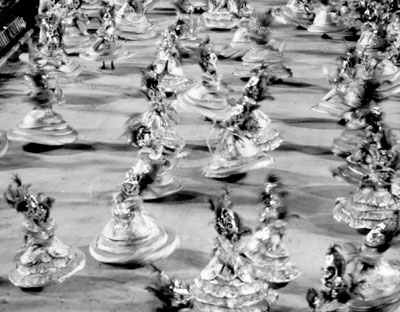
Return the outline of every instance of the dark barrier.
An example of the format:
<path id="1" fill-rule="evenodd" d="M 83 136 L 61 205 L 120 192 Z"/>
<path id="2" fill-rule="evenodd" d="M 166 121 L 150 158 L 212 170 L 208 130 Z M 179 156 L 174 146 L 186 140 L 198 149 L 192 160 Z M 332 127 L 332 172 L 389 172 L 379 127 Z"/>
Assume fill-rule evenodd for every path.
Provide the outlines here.
<path id="1" fill-rule="evenodd" d="M 36 22 L 35 17 L 37 13 L 39 0 L 0 0 L 0 57 L 4 55 L 23 35 L 27 30 L 34 27 Z"/>

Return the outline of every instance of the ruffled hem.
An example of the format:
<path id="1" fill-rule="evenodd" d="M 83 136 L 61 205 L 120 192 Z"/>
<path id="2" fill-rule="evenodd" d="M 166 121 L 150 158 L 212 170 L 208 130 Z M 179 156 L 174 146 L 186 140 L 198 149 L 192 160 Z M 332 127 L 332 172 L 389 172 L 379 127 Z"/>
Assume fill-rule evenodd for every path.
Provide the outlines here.
<path id="1" fill-rule="evenodd" d="M 241 293 L 242 289 L 240 288 L 229 290 L 229 286 L 219 288 L 218 285 L 214 285 L 210 283 L 203 284 L 200 280 L 196 279 L 195 284 L 192 290 L 195 298 L 198 302 L 219 307 L 225 307 L 233 309 L 238 308 L 250 307 L 261 303 L 269 297 L 273 302 L 277 296 L 274 291 L 267 291 L 267 286 L 265 283 L 265 288 L 251 294 L 245 294 Z M 225 296 L 229 294 L 229 297 Z"/>
<path id="2" fill-rule="evenodd" d="M 154 261 L 168 257 L 179 245 L 179 240 L 174 231 L 170 229 L 157 226 L 156 232 L 152 231 L 148 237 L 132 237 L 129 239 L 122 241 L 113 240 L 101 234 L 90 244 L 89 251 L 93 258 L 100 262 L 114 264 L 125 264 L 134 263 L 139 264 L 150 263 Z"/>
<path id="3" fill-rule="evenodd" d="M 204 25 L 208 28 L 213 29 L 232 29 L 238 26 L 239 22 L 239 19 L 234 17 L 232 14 L 227 11 L 223 11 L 225 12 L 207 12 L 203 13 L 202 17 L 204 21 Z"/>
<path id="4" fill-rule="evenodd" d="M 252 157 L 242 157 L 236 160 L 215 159 L 212 163 L 204 169 L 204 176 L 212 178 L 224 178 L 233 175 L 243 173 L 254 170 L 264 168 L 275 162 L 271 155 L 259 154 Z"/>
<path id="5" fill-rule="evenodd" d="M 314 19 L 314 14 L 307 14 L 305 11 L 304 13 L 300 11 L 296 12 L 292 10 L 287 7 L 282 7 L 284 8 L 278 8 L 272 11 L 272 15 L 273 15 L 275 19 L 283 24 L 291 24 L 297 26 L 301 26 L 305 28 L 309 27 L 312 23 Z"/>
<path id="6" fill-rule="evenodd" d="M 175 93 L 183 91 L 191 87 L 193 83 L 191 80 L 180 76 L 175 76 L 168 74 L 163 77 L 163 78 L 160 84 L 163 89 L 168 93 Z"/>
<path id="7" fill-rule="evenodd" d="M 23 288 L 39 288 L 54 282 L 62 282 L 69 277 L 84 268 L 85 264 L 85 257 L 84 253 L 77 249 L 72 249 L 67 257 L 59 258 L 52 258 L 50 262 L 41 263 L 28 267 L 23 265 L 19 262 L 17 262 L 17 268 L 10 272 L 9 277 L 10 280 L 15 286 Z"/>
<path id="8" fill-rule="evenodd" d="M 390 214 L 383 217 L 375 214 L 370 214 L 364 215 L 364 218 L 358 218 L 354 216 L 348 211 L 344 209 L 342 205 L 339 202 L 335 207 L 333 212 L 333 216 L 336 221 L 346 223 L 351 227 L 357 229 L 371 229 L 383 221 L 387 221 L 391 220 L 393 221 L 397 221 L 397 216 L 395 216 L 393 212 Z"/>

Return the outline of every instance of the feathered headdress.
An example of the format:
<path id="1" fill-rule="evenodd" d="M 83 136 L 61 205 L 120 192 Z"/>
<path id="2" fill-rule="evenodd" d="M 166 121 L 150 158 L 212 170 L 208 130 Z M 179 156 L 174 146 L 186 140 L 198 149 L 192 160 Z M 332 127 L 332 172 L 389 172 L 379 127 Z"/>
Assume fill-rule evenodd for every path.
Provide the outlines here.
<path id="1" fill-rule="evenodd" d="M 39 226 L 41 226 L 47 223 L 50 214 L 50 210 L 55 200 L 50 197 L 44 197 L 44 193 L 38 193 L 36 197 L 28 192 L 31 185 L 30 184 L 24 185 L 18 175 L 13 176 L 13 182 L 9 186 L 7 190 L 4 194 L 4 197 L 6 201 L 11 207 L 16 209 L 18 212 L 22 212 L 25 216 Z"/>
<path id="2" fill-rule="evenodd" d="M 146 291 L 147 290 L 154 294 L 157 298 L 163 302 L 163 306 L 161 309 L 157 309 L 157 312 L 177 312 L 183 309 L 191 309 L 193 306 L 194 300 L 190 290 L 190 287 L 180 280 L 176 278 L 171 278 L 163 271 L 162 271 L 153 265 L 154 270 L 158 273 L 158 280 L 156 284 L 157 285 L 146 287 Z"/>
<path id="3" fill-rule="evenodd" d="M 215 212 L 214 226 L 217 232 L 229 240 L 235 242 L 240 240 L 241 236 L 251 233 L 251 229 L 243 224 L 243 222 L 241 218 L 232 208 L 233 205 L 230 199 L 229 192 L 227 188 L 225 188 L 225 194 L 222 194 L 216 201 L 209 200 L 210 205 L 210 209 Z"/>

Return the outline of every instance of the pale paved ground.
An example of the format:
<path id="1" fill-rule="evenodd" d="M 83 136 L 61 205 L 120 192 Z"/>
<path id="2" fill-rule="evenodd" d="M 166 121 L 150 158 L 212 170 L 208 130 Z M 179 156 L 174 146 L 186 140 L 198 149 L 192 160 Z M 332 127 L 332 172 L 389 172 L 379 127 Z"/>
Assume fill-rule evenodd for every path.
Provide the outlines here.
<path id="1" fill-rule="evenodd" d="M 118 64 L 115 71 L 102 75 L 96 64 L 79 61 L 85 69 L 78 81 L 63 84 L 67 103 L 54 108 L 81 134 L 77 142 L 58 149 L 37 151 L 31 146 L 13 142 L 6 156 L 0 159 L 0 190 L 5 190 L 13 173 L 18 173 L 26 183 L 33 183 L 32 191 L 43 191 L 57 199 L 53 214 L 58 224 L 57 235 L 66 243 L 81 248 L 87 254 L 87 266 L 79 274 L 63 283 L 46 288 L 40 293 L 23 292 L 9 283 L 7 276 L 13 265 L 12 258 L 22 242 L 21 225 L 22 217 L 4 203 L 0 202 L 0 251 L 1 257 L 0 278 L 0 311 L 124 311 L 151 312 L 160 303 L 144 289 L 155 277 L 148 268 L 132 269 L 118 268 L 97 263 L 88 254 L 88 244 L 103 227 L 109 218 L 111 194 L 122 179 L 126 170 L 135 163 L 137 151 L 128 145 L 125 138 L 121 137 L 124 122 L 130 113 L 146 111 L 147 102 L 139 92 L 140 70 L 153 58 L 154 40 L 143 42 L 130 43 L 126 46 L 137 54 L 131 63 Z M 338 40 L 323 40 L 318 36 L 286 26 L 277 25 L 273 28 L 275 37 L 286 41 L 285 53 L 288 65 L 293 71 L 294 77 L 270 88 L 275 100 L 261 102 L 262 109 L 273 119 L 273 126 L 281 132 L 286 142 L 272 154 L 277 161 L 270 168 L 251 173 L 246 177 L 229 185 L 236 208 L 248 224 L 256 224 L 256 204 L 267 172 L 278 174 L 289 187 L 290 194 L 289 201 L 291 211 L 300 215 L 302 219 L 290 221 L 286 239 L 293 261 L 303 271 L 300 278 L 282 290 L 279 301 L 272 307 L 274 311 L 307 311 L 307 306 L 304 298 L 307 288 L 318 285 L 319 275 L 325 252 L 331 242 L 361 242 L 361 236 L 346 226 L 333 221 L 331 213 L 336 197 L 347 195 L 355 187 L 333 180 L 328 169 L 342 163 L 330 153 L 331 140 L 342 131 L 334 119 L 309 110 L 330 88 L 320 69 L 323 64 L 334 64 L 336 57 L 344 51 L 344 44 Z M 181 246 L 169 259 L 155 263 L 170 274 L 189 281 L 198 275 L 211 257 L 212 239 L 216 234 L 210 223 L 214 215 L 208 210 L 207 198 L 220 194 L 223 182 L 204 178 L 200 172 L 210 159 L 205 140 L 211 128 L 200 116 L 186 111 L 179 111 L 181 121 L 178 129 L 185 139 L 189 156 L 181 161 L 175 173 L 184 185 L 181 194 L 158 202 L 146 203 L 145 207 L 163 224 L 175 228 L 181 240 Z M 20 74 L 25 69 L 18 64 L 12 63 L 2 71 L 16 71 L 16 77 L 8 80 L 1 92 L 0 129 L 9 129 L 18 124 L 30 108 L 25 95 L 25 85 Z M 164 2 L 148 16 L 160 31 L 173 22 L 175 16 L 168 2 Z M 219 69 L 239 97 L 244 83 L 230 74 L 242 65 L 237 62 L 224 60 L 219 63 Z M 399 130 L 397 98 L 383 104 L 387 120 L 395 130 Z M 233 31 L 209 33 L 218 50 L 230 41 Z M 199 79 L 200 69 L 194 60 L 185 60 L 183 66 L 188 78 Z M 259 8 L 282 4 L 282 1 L 266 2 L 256 1 L 253 6 Z M 400 254 L 396 244 L 388 255 L 394 258 Z"/>

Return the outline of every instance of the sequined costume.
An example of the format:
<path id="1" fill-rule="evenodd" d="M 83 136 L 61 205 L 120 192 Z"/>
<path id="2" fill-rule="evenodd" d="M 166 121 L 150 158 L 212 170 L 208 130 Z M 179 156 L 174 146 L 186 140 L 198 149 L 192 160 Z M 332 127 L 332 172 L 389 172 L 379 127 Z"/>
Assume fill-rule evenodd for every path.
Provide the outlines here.
<path id="1" fill-rule="evenodd" d="M 34 62 L 47 71 L 59 72 L 64 75 L 75 76 L 79 75 L 82 69 L 78 63 L 68 58 L 65 51 L 62 46 L 62 40 L 61 17 L 54 13 L 50 13 L 43 16 L 39 15 L 41 19 L 42 25 L 44 27 L 46 36 L 46 42 L 42 45 L 38 51 L 33 51 L 37 49 L 32 44 L 29 57 L 34 57 Z"/>
<path id="2" fill-rule="evenodd" d="M 93 258 L 100 262 L 111 264 L 145 264 L 168 257 L 179 245 L 179 240 L 174 231 L 159 225 L 153 217 L 143 209 L 143 205 L 142 200 L 139 195 L 139 184 L 138 177 L 133 175 L 127 175 L 118 192 L 113 195 L 112 218 L 107 224 L 103 230 L 89 246 L 89 251 Z"/>
<path id="3" fill-rule="evenodd" d="M 266 66 L 270 75 L 276 79 L 290 78 L 292 75 L 292 71 L 283 64 L 283 54 L 284 42 L 271 38 L 271 32 L 270 25 L 273 19 L 270 11 L 266 11 L 253 19 L 250 28 L 249 37 L 253 43 L 250 50 L 242 57 L 242 65 L 247 68 L 247 73 L 249 73 L 248 68 L 253 69 L 260 67 L 262 65 Z M 241 73 L 240 76 L 244 76 L 248 77 L 250 75 Z"/>
<path id="4" fill-rule="evenodd" d="M 177 47 L 177 41 L 178 37 L 174 25 L 164 32 L 162 38 L 158 41 L 157 46 L 156 59 L 154 63 L 155 65 L 155 73 L 161 77 L 160 86 L 167 94 L 174 94 L 180 92 L 189 88 L 192 84 L 191 80 L 186 79 L 182 68 L 180 65 L 180 59 L 181 57 L 180 52 Z"/>
<path id="5" fill-rule="evenodd" d="M 63 17 L 62 23 L 63 27 L 62 42 L 64 50 L 69 54 L 77 53 L 77 54 L 88 48 L 91 42 L 91 39 L 88 33 L 87 26 L 89 20 L 86 14 L 81 11 L 81 0 L 77 0 L 75 1 L 70 1 L 66 3 L 67 10 Z"/>
<path id="6" fill-rule="evenodd" d="M 47 81 L 47 77 L 42 70 L 38 69 L 38 70 L 30 74 L 30 79 L 32 83 L 32 90 L 30 96 L 30 100 L 35 107 L 26 115 L 21 123 L 15 128 L 9 131 L 8 135 L 8 139 L 17 141 L 30 142 L 47 145 L 62 145 L 74 142 L 78 138 L 78 133 L 65 122 L 61 116 L 61 115 L 53 111 L 52 105 L 58 101 L 54 93 L 49 87 Z"/>
<path id="7" fill-rule="evenodd" d="M 270 120 L 267 115 L 260 110 L 256 102 L 266 94 L 267 90 L 266 86 L 263 82 L 263 71 L 260 71 L 246 86 L 242 97 L 236 104 L 233 109 L 233 113 L 231 117 L 216 125 L 213 130 L 208 139 L 209 147 L 211 152 L 210 143 L 217 128 L 216 146 L 211 163 L 204 170 L 205 177 L 222 178 L 232 175 L 238 174 L 265 167 L 274 162 L 274 159 L 267 153 L 281 146 L 282 139 L 277 131 L 270 128 Z"/>
<path id="8" fill-rule="evenodd" d="M 367 22 L 362 25 L 361 30 L 361 34 L 356 47 L 357 51 L 360 56 L 368 55 L 369 56 L 376 56 L 379 51 L 384 51 L 386 43 L 383 34 L 383 29 L 375 23 L 371 22 Z"/>
<path id="9" fill-rule="evenodd" d="M 84 52 L 80 53 L 80 57 L 87 60 L 92 61 L 102 62 L 103 64 L 102 69 L 105 69 L 105 61 L 111 61 L 111 69 L 114 69 L 114 65 L 113 62 L 119 60 L 125 60 L 130 58 L 134 55 L 127 50 L 123 48 L 121 44 L 117 40 L 118 32 L 115 23 L 115 19 L 113 11 L 113 6 L 105 4 L 104 8 L 105 12 L 103 16 L 103 21 L 102 26 L 97 32 L 98 38 L 88 50 Z"/>
<path id="10" fill-rule="evenodd" d="M 119 37 L 129 40 L 144 40 L 153 38 L 158 34 L 153 26 L 148 20 L 145 14 L 145 8 L 144 3 L 140 0 L 125 0 L 125 2 L 122 6 L 118 11 L 116 15 L 116 24 L 119 30 Z"/>
<path id="11" fill-rule="evenodd" d="M 193 308 L 194 300 L 189 287 L 186 283 L 176 278 L 170 278 L 165 272 L 160 270 L 156 268 L 158 272 L 158 279 L 157 283 L 153 286 L 147 287 L 146 289 L 151 292 L 155 294 L 163 303 L 163 307 L 156 310 L 158 311 L 179 312 L 179 311 L 183 312 Z"/>
<path id="12" fill-rule="evenodd" d="M 352 110 L 346 113 L 342 117 L 345 123 L 345 128 L 342 133 L 340 137 L 334 139 L 332 151 L 337 156 L 345 158 L 349 156 L 356 151 L 364 144 L 366 137 L 366 129 L 368 126 L 367 120 L 367 116 L 370 115 L 368 109 L 355 109 L 357 110 Z"/>
<path id="13" fill-rule="evenodd" d="M 273 10 L 272 13 L 275 19 L 279 22 L 283 24 L 292 24 L 296 26 L 300 26 L 306 28 L 311 25 L 314 19 L 315 15 L 313 6 L 311 1 L 307 0 L 289 0 L 286 6 L 278 8 Z"/>
<path id="14" fill-rule="evenodd" d="M 287 222 L 283 219 L 287 217 L 284 205 L 284 192 L 278 178 L 274 176 L 270 176 L 265 185 L 265 189 L 262 194 L 261 211 L 259 220 L 259 224 L 244 250 L 245 254 L 253 263 L 253 275 L 255 279 L 259 279 L 265 281 L 273 288 L 280 288 L 285 286 L 290 282 L 296 279 L 300 274 L 299 270 L 291 263 L 287 249 L 284 245 L 283 236 L 287 226 Z"/>
<path id="15" fill-rule="evenodd" d="M 341 60 L 340 65 L 336 68 L 336 72 L 332 75 L 330 74 L 328 69 L 324 66 L 323 70 L 328 80 L 333 87 L 321 100 L 318 104 L 312 107 L 313 110 L 323 113 L 326 113 L 336 117 L 342 118 L 344 113 L 345 113 L 352 109 L 359 108 L 364 105 L 362 100 L 368 86 L 362 77 L 359 77 L 357 64 L 359 63 L 359 59 L 356 54 L 354 48 L 349 48 L 345 56 L 338 58 Z"/>
<path id="16" fill-rule="evenodd" d="M 212 29 L 231 29 L 237 27 L 241 16 L 249 16 L 253 10 L 247 6 L 247 1 L 235 0 L 208 0 L 208 12 L 203 13 L 202 17 L 204 21 L 205 27 Z"/>
<path id="17" fill-rule="evenodd" d="M 251 311 L 256 312 L 269 311 L 269 304 L 276 300 L 277 295 L 274 291 L 269 289 L 267 284 L 260 281 L 256 281 L 251 275 L 249 269 L 250 262 L 240 253 L 241 237 L 251 230 L 242 224 L 243 222 L 238 214 L 234 212 L 227 193 L 217 201 L 212 203 L 212 208 L 215 212 L 214 226 L 218 234 L 215 240 L 214 255 L 208 264 L 202 271 L 199 278 L 196 278 L 192 290 L 195 300 L 195 306 L 201 311 L 213 312 L 232 311 Z"/>
<path id="18" fill-rule="evenodd" d="M 398 152 L 396 149 L 396 139 L 389 128 L 380 121 L 378 120 L 372 125 L 367 127 L 365 142 L 361 145 L 359 149 L 346 158 L 346 164 L 338 167 L 332 170 L 333 176 L 339 180 L 344 180 L 351 183 L 359 184 L 363 176 L 369 174 L 371 168 L 379 167 L 382 168 L 392 168 L 393 170 L 397 170 L 398 164 Z"/>
<path id="19" fill-rule="evenodd" d="M 397 190 L 398 186 L 394 184 L 393 178 L 395 173 L 393 169 L 389 168 L 370 168 L 370 172 L 362 177 L 358 190 L 347 198 L 341 197 L 337 199 L 333 214 L 336 221 L 343 222 L 356 229 L 370 229 L 380 222 L 387 220 L 397 219 L 397 213 L 400 209 L 400 204 Z"/>
<path id="20" fill-rule="evenodd" d="M 138 154 L 138 159 L 135 165 L 127 172 L 127 176 L 138 176 L 140 196 L 146 200 L 165 197 L 178 192 L 181 188 L 181 183 L 173 176 L 171 171 L 175 168 L 179 159 L 185 155 L 181 151 L 184 145 L 183 140 L 179 137 L 173 140 L 157 135 L 162 135 L 162 129 L 153 130 L 149 128 L 141 123 L 127 124 L 127 131 L 133 145 L 140 147 Z"/>
<path id="21" fill-rule="evenodd" d="M 14 258 L 15 268 L 10 272 L 9 277 L 10 281 L 16 286 L 23 288 L 39 288 L 55 282 L 62 282 L 84 268 L 85 264 L 85 254 L 78 249 L 71 248 L 60 241 L 55 235 L 56 222 L 50 217 L 50 210 L 54 202 L 54 198 L 45 197 L 43 193 L 39 193 L 36 197 L 29 192 L 29 185 L 23 185 L 18 176 L 15 176 L 14 183 L 10 185 L 4 195 L 8 204 L 24 215 L 25 219 L 23 224 L 24 230 L 24 243 Z"/>
<path id="22" fill-rule="evenodd" d="M 177 36 L 176 43 L 178 49 L 183 57 L 187 57 L 194 56 L 198 50 L 202 40 L 199 36 L 199 33 L 203 32 L 204 28 L 203 23 L 200 17 L 196 17 L 191 11 L 189 14 L 182 14 L 177 12 L 178 19 L 173 27 Z"/>
<path id="23" fill-rule="evenodd" d="M 342 19 L 340 18 L 340 14 L 332 12 L 334 11 L 331 4 L 330 5 L 329 0 L 324 0 L 326 1 L 321 1 L 321 5 L 317 10 L 316 8 L 315 17 L 312 24 L 306 29 L 310 32 L 317 33 L 339 33 L 342 35 L 348 35 L 349 33 L 347 32 L 348 26 L 344 24 Z"/>
<path id="24" fill-rule="evenodd" d="M 233 114 L 232 104 L 232 100 L 229 99 L 229 95 L 230 89 L 223 84 L 221 76 L 217 74 L 217 57 L 213 50 L 213 46 L 207 38 L 200 46 L 199 51 L 200 57 L 199 64 L 203 71 L 201 82 L 194 85 L 188 90 L 177 95 L 176 104 L 190 111 L 197 112 L 203 116 L 215 121 L 227 119 Z"/>
<path id="25" fill-rule="evenodd" d="M 347 252 L 345 258 L 338 245 L 333 246 L 328 253 L 326 259 L 326 264 L 323 269 L 324 275 L 322 279 L 325 288 L 320 294 L 314 289 L 310 289 L 307 295 L 307 299 L 311 308 L 315 311 L 321 312 L 326 311 L 347 311 L 351 312 L 368 311 L 384 312 L 387 311 L 397 311 L 400 305 L 400 268 L 398 262 L 385 259 L 383 252 L 388 248 L 388 244 L 397 228 L 397 224 L 394 225 L 390 222 L 385 222 L 376 225 L 367 235 L 361 248 L 357 248 L 353 243 L 346 246 Z"/>

